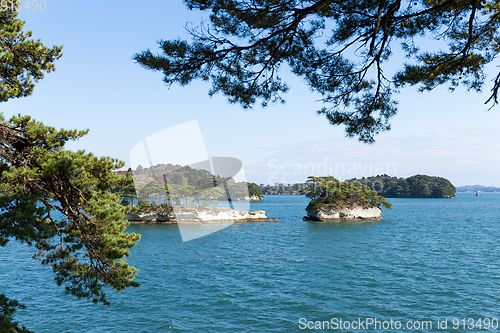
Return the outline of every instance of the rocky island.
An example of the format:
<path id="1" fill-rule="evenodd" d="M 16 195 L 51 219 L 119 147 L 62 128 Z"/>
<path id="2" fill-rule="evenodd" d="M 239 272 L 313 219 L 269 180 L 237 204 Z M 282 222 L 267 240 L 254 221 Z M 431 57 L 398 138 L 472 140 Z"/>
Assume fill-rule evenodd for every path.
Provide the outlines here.
<path id="1" fill-rule="evenodd" d="M 380 220 L 381 218 L 382 210 L 377 207 L 367 207 L 345 208 L 339 209 L 330 207 L 316 208 L 309 208 L 309 206 L 306 210 L 308 215 L 304 217 L 304 220 L 309 221 L 351 221 L 374 220 Z"/>
<path id="2" fill-rule="evenodd" d="M 177 210 L 175 214 L 172 209 L 167 209 L 157 206 L 157 208 L 148 208 L 133 212 L 126 213 L 125 218 L 132 224 L 166 224 L 189 223 L 200 223 L 204 224 L 225 223 L 261 222 L 272 221 L 279 221 L 276 219 L 267 217 L 265 211 L 261 210 L 252 212 L 240 210 L 235 210 L 227 208 L 210 208 L 202 209 L 188 208 Z"/>
<path id="3" fill-rule="evenodd" d="M 138 165 L 136 170 L 121 171 L 117 174 L 122 176 L 123 185 L 116 190 L 122 199 L 126 219 L 132 224 L 148 224 L 152 223 L 163 224 L 188 223 L 229 223 L 277 221 L 266 216 L 265 211 L 260 210 L 254 212 L 218 207 L 219 201 L 234 202 L 263 201 L 262 191 L 258 185 L 244 181 L 236 182 L 233 178 L 212 173 L 205 168 L 197 166 L 185 166 L 169 164 L 158 164 L 147 168 Z M 246 205 L 236 205 L 235 207 L 244 208 Z M 241 162 L 234 164 L 240 167 Z M 223 158 L 226 163 L 227 158 Z"/>
<path id="4" fill-rule="evenodd" d="M 307 221 L 367 221 L 380 220 L 382 212 L 380 208 L 381 205 L 390 210 L 391 204 L 368 187 L 362 184 L 345 182 L 341 182 L 333 177 L 328 176 L 326 177 L 309 177 L 305 187 L 302 193 L 312 199 L 306 208 L 307 214 L 303 219 Z"/>

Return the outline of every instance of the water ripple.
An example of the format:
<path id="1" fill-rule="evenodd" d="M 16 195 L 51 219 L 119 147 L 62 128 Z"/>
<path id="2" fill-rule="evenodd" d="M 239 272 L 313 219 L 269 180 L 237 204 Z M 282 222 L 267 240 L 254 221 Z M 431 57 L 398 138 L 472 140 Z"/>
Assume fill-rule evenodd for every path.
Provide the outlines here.
<path id="1" fill-rule="evenodd" d="M 12 242 L 0 250 L 0 291 L 28 306 L 17 312 L 15 318 L 36 332 L 265 332 L 300 332 L 298 320 L 329 321 L 334 318 L 350 321 L 371 317 L 380 320 L 430 320 L 436 325 L 438 318 L 499 318 L 498 305 L 500 301 L 500 267 L 498 260 L 500 245 L 500 194 L 485 194 L 480 199 L 468 194 L 459 194 L 456 198 L 448 200 L 420 199 L 393 199 L 393 211 L 384 211 L 384 220 L 370 223 L 321 223 L 305 222 L 301 219 L 305 204 L 302 196 L 267 196 L 264 202 L 252 203 L 253 209 L 265 209 L 270 216 L 280 218 L 279 222 L 234 225 L 209 236 L 183 244 L 177 226 L 133 225 L 128 230 L 142 234 L 142 239 L 133 251 L 129 262 L 141 269 L 137 279 L 142 286 L 124 291 L 118 295 L 109 290 L 110 306 L 92 305 L 88 301 L 75 299 L 56 286 L 50 269 L 31 259 L 32 252 L 25 246 Z M 449 327 L 438 332 L 457 332 Z"/>

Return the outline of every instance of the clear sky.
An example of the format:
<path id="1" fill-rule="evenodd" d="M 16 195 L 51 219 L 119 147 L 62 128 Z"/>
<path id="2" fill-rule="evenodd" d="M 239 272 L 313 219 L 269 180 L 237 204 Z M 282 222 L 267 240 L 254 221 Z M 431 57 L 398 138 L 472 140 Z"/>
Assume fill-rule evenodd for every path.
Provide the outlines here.
<path id="1" fill-rule="evenodd" d="M 301 80 L 285 72 L 283 76 L 291 88 L 284 105 L 272 105 L 265 109 L 258 107 L 245 111 L 237 105 L 230 105 L 223 96 L 208 97 L 209 83 L 196 82 L 186 87 L 173 86 L 169 90 L 163 83 L 161 74 L 145 70 L 132 60 L 134 54 L 148 48 L 156 52 L 158 48 L 156 42 L 161 39 L 189 38 L 184 29 L 187 22 L 198 24 L 203 17 L 200 13 L 187 10 L 182 0 L 155 1 L 91 1 L 45 0 L 45 11 L 22 10 L 20 18 L 26 21 L 25 30 L 30 30 L 47 45 L 63 45 L 63 58 L 56 62 L 57 70 L 38 83 L 32 96 L 3 103 L 0 107 L 6 118 L 18 113 L 26 114 L 53 127 L 90 129 L 90 133 L 78 142 L 69 145 L 70 150 L 84 149 L 100 156 L 113 156 L 130 165 L 130 152 L 136 143 L 157 132 L 184 122 L 197 119 L 203 136 L 208 155 L 236 157 L 243 161 L 248 180 L 256 183 L 303 182 L 308 175 L 332 175 L 342 179 L 386 173 L 393 176 L 406 177 L 416 174 L 436 175 L 450 179 L 456 186 L 478 184 L 500 187 L 500 121 L 500 106 L 488 111 L 484 104 L 491 86 L 490 81 L 498 68 L 494 64 L 488 68 L 488 82 L 482 94 L 459 89 L 451 94 L 444 86 L 429 93 L 418 93 L 414 87 L 404 89 L 399 96 L 399 113 L 393 118 L 391 131 L 378 136 L 375 144 L 368 145 L 344 137 L 343 127 L 331 127 L 325 118 L 315 114 L 321 106 L 317 98 Z"/>

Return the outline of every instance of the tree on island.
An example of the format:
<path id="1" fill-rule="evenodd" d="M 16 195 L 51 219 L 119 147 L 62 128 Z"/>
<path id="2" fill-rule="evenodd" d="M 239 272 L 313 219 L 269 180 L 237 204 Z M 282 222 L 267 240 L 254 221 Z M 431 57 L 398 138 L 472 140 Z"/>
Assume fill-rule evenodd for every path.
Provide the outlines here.
<path id="1" fill-rule="evenodd" d="M 197 190 L 193 195 L 193 199 L 199 209 L 206 209 L 210 204 L 213 208 L 217 208 L 218 203 L 218 199 L 225 194 L 224 188 L 216 187 L 212 187 L 210 188 L 201 190 Z"/>
<path id="2" fill-rule="evenodd" d="M 139 165 L 136 171 L 132 171 L 134 181 L 139 189 L 139 199 L 146 203 L 148 197 L 152 197 L 156 194 L 161 194 L 168 193 L 174 198 L 183 199 L 187 205 L 187 199 L 192 199 L 195 194 L 212 188 L 221 186 L 229 190 L 231 200 L 246 200 L 248 196 L 262 199 L 263 195 L 261 189 L 257 184 L 248 182 L 237 182 L 231 177 L 222 177 L 213 174 L 203 169 L 192 168 L 189 166 L 184 166 L 169 164 L 157 164 L 159 165 L 144 168 Z M 227 193 L 223 192 L 217 198 L 217 200 L 227 200 Z M 156 178 L 151 170 L 155 169 Z M 161 188 L 164 187 L 165 191 Z"/>
<path id="3" fill-rule="evenodd" d="M 7 121 L 1 115 L 0 120 L 0 246 L 4 246 L 10 241 L 16 240 L 32 246 L 37 252 L 36 256 L 44 264 L 52 266 L 57 284 L 65 287 L 66 291 L 78 297 L 90 298 L 94 302 L 108 303 L 103 287 L 108 285 L 119 292 L 129 286 L 138 286 L 134 279 L 138 270 L 126 263 L 125 258 L 129 256 L 128 249 L 134 246 L 141 236 L 135 234 L 123 233 L 128 224 L 124 217 L 119 195 L 111 192 L 114 188 L 123 186 L 123 178 L 111 171 L 123 167 L 123 162 L 106 157 L 99 158 L 83 151 L 74 152 L 64 149 L 66 143 L 86 135 L 88 131 L 65 130 L 49 127 L 26 116 L 15 116 Z M 2 101 L 30 95 L 33 91 L 34 83 L 42 78 L 45 73 L 55 69 L 53 62 L 61 56 L 61 47 L 48 48 L 39 41 L 32 40 L 30 32 L 22 32 L 23 22 L 17 19 L 17 11 L 2 6 L 0 14 L 0 96 Z M 14 311 L 22 305 L 0 293 L 0 333 L 29 332 L 25 327 L 21 327 L 13 318 Z"/>
<path id="4" fill-rule="evenodd" d="M 247 183 L 248 189 L 248 193 L 250 198 L 255 197 L 260 199 L 261 201 L 263 198 L 263 194 L 262 190 L 260 186 L 254 183 Z"/>
<path id="5" fill-rule="evenodd" d="M 196 79 L 212 82 L 209 94 L 223 93 L 231 103 L 237 103 L 246 108 L 252 107 L 260 98 L 264 107 L 270 102 L 283 102 L 282 94 L 290 89 L 279 77 L 280 66 L 288 66 L 295 75 L 304 79 L 312 90 L 322 95 L 322 100 L 326 105 L 317 112 L 324 115 L 332 125 L 345 125 L 346 134 L 365 142 L 373 142 L 376 134 L 390 129 L 389 120 L 397 113 L 397 103 L 392 96 L 406 85 L 419 85 L 419 91 L 426 91 L 447 83 L 452 91 L 461 84 L 470 90 L 480 91 L 485 81 L 484 66 L 493 62 L 500 49 L 500 8 L 496 1 L 460 0 L 415 1 L 387 0 L 362 1 L 354 0 L 267 0 L 253 1 L 231 0 L 185 0 L 188 9 L 209 12 L 209 19 L 197 27 L 187 29 L 192 37 L 192 43 L 182 40 L 164 40 L 158 41 L 163 54 L 154 54 L 149 50 L 136 54 L 135 60 L 145 68 L 164 73 L 164 83 L 186 85 Z M 389 61 L 397 42 L 409 60 L 391 77 L 387 77 L 384 67 Z M 499 73 L 495 78 L 490 97 L 485 103 L 497 104 L 500 79 Z M 431 38 L 438 47 L 426 44 Z"/>
<path id="6" fill-rule="evenodd" d="M 310 176 L 306 182 L 305 187 L 301 192 L 312 199 L 306 209 L 332 208 L 336 209 L 361 207 L 365 208 L 380 207 L 381 205 L 388 209 L 392 208 L 391 204 L 367 186 L 359 183 L 351 182 L 341 182 L 332 176 L 318 177 Z"/>

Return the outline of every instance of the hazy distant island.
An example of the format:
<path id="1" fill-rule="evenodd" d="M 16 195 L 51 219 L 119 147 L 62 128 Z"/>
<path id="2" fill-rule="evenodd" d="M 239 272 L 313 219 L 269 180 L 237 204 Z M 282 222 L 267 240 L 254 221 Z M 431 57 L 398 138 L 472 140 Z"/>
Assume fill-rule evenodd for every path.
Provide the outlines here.
<path id="1" fill-rule="evenodd" d="M 500 192 L 500 188 L 498 187 L 487 186 L 479 185 L 466 185 L 464 186 L 456 187 L 457 192 Z"/>
<path id="2" fill-rule="evenodd" d="M 335 178 L 330 176 L 322 177 L 314 177 L 310 176 L 305 184 L 305 188 L 300 192 L 312 199 L 306 208 L 307 215 L 303 220 L 314 221 L 340 221 L 381 220 L 381 212 L 380 206 L 390 209 L 391 205 L 386 199 L 380 196 L 374 191 L 367 186 L 356 182 L 341 182 Z"/>

